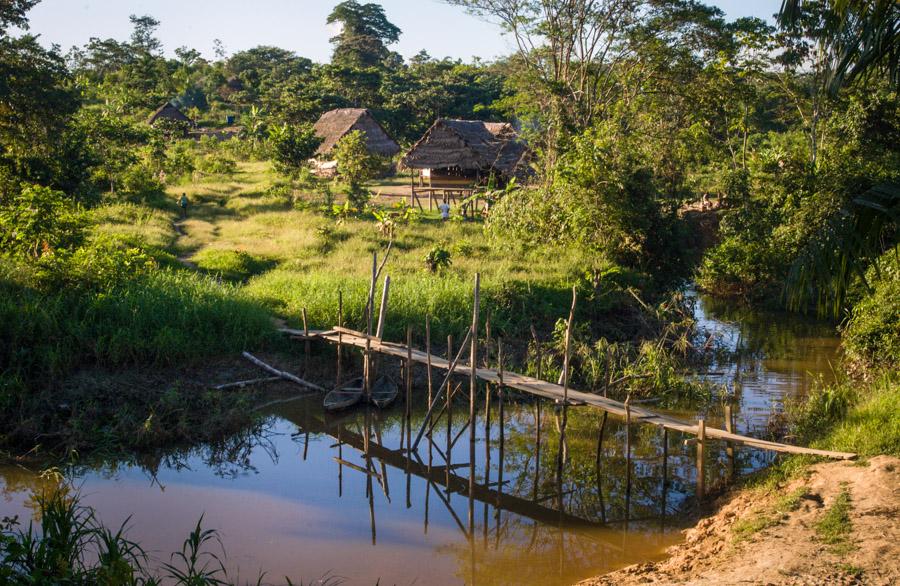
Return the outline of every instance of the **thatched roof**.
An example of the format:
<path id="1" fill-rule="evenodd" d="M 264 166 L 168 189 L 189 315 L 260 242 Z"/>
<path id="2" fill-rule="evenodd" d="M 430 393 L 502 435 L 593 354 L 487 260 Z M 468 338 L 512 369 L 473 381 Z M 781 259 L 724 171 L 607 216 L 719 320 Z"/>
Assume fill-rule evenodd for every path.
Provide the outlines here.
<path id="1" fill-rule="evenodd" d="M 322 115 L 314 126 L 316 133 L 323 141 L 316 153 L 317 157 L 330 153 L 339 140 L 351 131 L 359 130 L 365 134 L 368 149 L 370 153 L 384 157 L 391 157 L 400 152 L 400 147 L 378 122 L 368 109 L 354 108 L 345 108 L 329 111 Z"/>
<path id="2" fill-rule="evenodd" d="M 173 120 L 181 122 L 185 122 L 193 126 L 194 122 L 177 108 L 172 102 L 167 102 L 153 113 L 148 120 L 148 124 L 152 125 L 160 118 Z"/>
<path id="3" fill-rule="evenodd" d="M 511 124 L 464 120 L 439 119 L 406 154 L 401 161 L 403 167 L 414 169 L 427 169 L 458 168 L 464 170 L 488 171 L 495 170 L 508 178 L 529 173 L 527 165 L 529 154 L 527 147 L 520 139 Z"/>

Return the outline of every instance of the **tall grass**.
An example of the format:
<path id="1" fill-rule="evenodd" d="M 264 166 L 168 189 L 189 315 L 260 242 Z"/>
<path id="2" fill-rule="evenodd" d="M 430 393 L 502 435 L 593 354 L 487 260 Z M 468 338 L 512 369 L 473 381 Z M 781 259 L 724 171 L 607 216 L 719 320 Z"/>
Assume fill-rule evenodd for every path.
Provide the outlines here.
<path id="1" fill-rule="evenodd" d="M 254 347 L 272 338 L 273 329 L 268 311 L 259 304 L 242 297 L 235 286 L 219 283 L 214 279 L 165 269 L 152 272 L 100 291 L 69 289 L 45 291 L 0 273 L 0 329 L 4 334 L 0 350 L 0 371 L 8 382 L 11 378 L 30 383 L 48 383 L 56 380 L 78 365 L 98 363 L 110 366 L 129 364 L 167 365 L 192 363 L 202 358 Z"/>
<path id="2" fill-rule="evenodd" d="M 14 585 L 56 585 L 85 586 L 101 585 L 130 586 L 156 586 L 163 583 L 178 586 L 212 586 L 233 584 L 223 564 L 224 550 L 216 530 L 202 528 L 203 515 L 185 541 L 182 549 L 172 554 L 169 562 L 161 565 L 162 574 L 152 568 L 149 557 L 137 542 L 129 540 L 126 535 L 128 520 L 116 530 L 109 529 L 98 520 L 93 510 L 79 503 L 79 495 L 74 494 L 67 484 L 63 483 L 50 492 L 35 495 L 38 509 L 39 528 L 32 522 L 25 528 L 20 527 L 17 519 L 5 519 L 0 526 L 0 583 Z"/>
<path id="3" fill-rule="evenodd" d="M 872 456 L 882 454 L 888 454 L 900 457 L 900 374 L 895 370 L 886 370 L 870 382 L 862 384 L 862 389 L 851 394 L 855 396 L 858 392 L 859 399 L 851 403 L 842 416 L 829 419 L 825 417 L 820 418 L 822 436 L 813 443 L 818 447 L 857 453 L 863 456 Z M 856 384 L 849 381 L 836 384 L 838 388 Z"/>
<path id="4" fill-rule="evenodd" d="M 338 294 L 342 292 L 344 324 L 351 327 L 362 327 L 365 322 L 364 312 L 369 285 L 367 278 L 333 272 L 317 271 L 306 273 L 288 270 L 275 270 L 250 280 L 245 289 L 248 296 L 271 307 L 273 311 L 296 321 L 303 308 L 307 309 L 311 327 L 326 328 L 336 325 L 338 318 Z M 384 336 L 396 340 L 403 339 L 407 325 L 412 325 L 417 331 L 417 336 L 423 335 L 426 315 L 430 317 L 432 333 L 434 340 L 445 339 L 447 335 L 460 336 L 471 321 L 473 299 L 474 279 L 456 274 L 436 276 L 421 272 L 392 277 Z M 490 316 L 493 335 L 504 335 L 509 339 L 518 336 L 524 343 L 530 335 L 528 330 L 531 323 L 538 324 L 542 333 L 567 314 L 571 301 L 571 288 L 485 279 L 481 286 L 482 320 Z M 376 313 L 384 284 L 380 282 L 376 295 Z"/>

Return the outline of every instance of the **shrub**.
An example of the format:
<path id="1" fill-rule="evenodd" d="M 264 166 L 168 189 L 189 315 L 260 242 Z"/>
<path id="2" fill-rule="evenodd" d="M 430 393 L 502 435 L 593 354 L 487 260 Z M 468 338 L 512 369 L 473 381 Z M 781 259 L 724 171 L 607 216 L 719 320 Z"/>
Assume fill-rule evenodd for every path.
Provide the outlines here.
<path id="1" fill-rule="evenodd" d="M 252 276 L 263 272 L 274 266 L 274 262 L 251 255 L 243 251 L 208 249 L 204 249 L 192 257 L 192 261 L 200 268 L 206 272 L 220 276 L 225 279 L 235 281 L 242 281 Z"/>
<path id="2" fill-rule="evenodd" d="M 436 245 L 428 252 L 424 258 L 425 263 L 431 273 L 435 273 L 440 270 L 448 268 L 452 264 L 451 253 L 441 245 Z"/>
<path id="3" fill-rule="evenodd" d="M 206 175 L 231 175 L 235 173 L 237 169 L 237 164 L 235 159 L 221 152 L 213 152 L 206 155 L 199 160 L 197 164 L 197 170 Z"/>
<path id="4" fill-rule="evenodd" d="M 197 162 L 197 158 L 195 154 L 195 143 L 191 140 L 179 140 L 169 145 L 166 154 L 164 169 L 166 173 L 175 177 L 181 177 L 190 176 L 196 168 Z"/>
<path id="5" fill-rule="evenodd" d="M 844 346 L 850 359 L 860 362 L 889 365 L 900 364 L 900 300 L 900 251 L 895 250 L 884 254 L 878 262 L 878 272 L 874 266 L 868 272 L 868 280 L 872 290 L 856 304 L 842 333 Z"/>
<path id="6" fill-rule="evenodd" d="M 120 239 L 110 236 L 100 236 L 92 241 L 89 245 L 79 248 L 70 254 L 58 255 L 49 262 L 42 264 L 42 274 L 44 284 L 56 289 L 65 287 L 101 291 L 105 291 L 132 279 L 144 275 L 157 268 L 154 258 L 141 247 L 132 245 Z"/>
<path id="7" fill-rule="evenodd" d="M 360 131 L 352 131 L 339 140 L 333 151 L 337 166 L 338 177 L 348 185 L 348 199 L 353 207 L 362 209 L 370 198 L 370 192 L 362 185 L 373 177 L 378 168 L 378 159 L 371 155 L 368 150 L 365 134 Z"/>
<path id="8" fill-rule="evenodd" d="M 165 187 L 159 179 L 158 175 L 145 165 L 141 164 L 136 164 L 131 166 L 121 175 L 116 194 L 132 202 L 154 202 L 165 198 Z"/>
<path id="9" fill-rule="evenodd" d="M 32 258 L 38 258 L 58 250 L 70 248 L 80 242 L 83 236 L 84 218 L 76 206 L 61 192 L 37 185 L 26 185 L 16 197 L 8 204 L 0 207 L 0 251 Z"/>
<path id="10" fill-rule="evenodd" d="M 298 126 L 286 124 L 279 126 L 270 127 L 268 144 L 275 170 L 284 175 L 293 176 L 306 166 L 307 161 L 314 155 L 322 140 L 317 136 L 313 127 L 309 124 Z"/>

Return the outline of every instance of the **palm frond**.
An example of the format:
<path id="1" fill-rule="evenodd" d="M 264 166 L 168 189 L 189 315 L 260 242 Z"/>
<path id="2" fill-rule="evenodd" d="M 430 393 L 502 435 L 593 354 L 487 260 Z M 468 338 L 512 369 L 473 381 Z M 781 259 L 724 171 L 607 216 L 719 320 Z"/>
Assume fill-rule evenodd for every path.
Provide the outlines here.
<path id="1" fill-rule="evenodd" d="M 821 237 L 810 243 L 792 266 L 786 284 L 785 292 L 789 308 L 802 311 L 814 303 L 819 315 L 839 318 L 846 307 L 848 295 L 856 281 L 869 288 L 865 272 L 872 266 L 878 275 L 879 265 L 873 261 L 885 251 L 892 248 L 900 251 L 897 233 L 900 222 L 900 184 L 884 183 L 875 186 L 854 199 L 828 222 Z"/>

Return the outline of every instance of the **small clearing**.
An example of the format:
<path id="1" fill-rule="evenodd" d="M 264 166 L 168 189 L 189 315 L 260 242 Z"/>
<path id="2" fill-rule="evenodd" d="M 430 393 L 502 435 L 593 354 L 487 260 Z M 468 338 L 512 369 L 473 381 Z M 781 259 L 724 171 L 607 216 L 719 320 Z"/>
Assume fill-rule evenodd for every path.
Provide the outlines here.
<path id="1" fill-rule="evenodd" d="M 805 475 L 773 489 L 746 489 L 724 495 L 717 503 L 717 512 L 686 531 L 686 542 L 669 549 L 670 557 L 660 562 L 636 565 L 602 576 L 581 582 L 580 586 L 651 584 L 729 585 L 734 584 L 809 585 L 830 584 L 864 584 L 881 585 L 900 584 L 900 458 L 879 456 L 862 462 L 830 462 L 811 466 Z"/>

